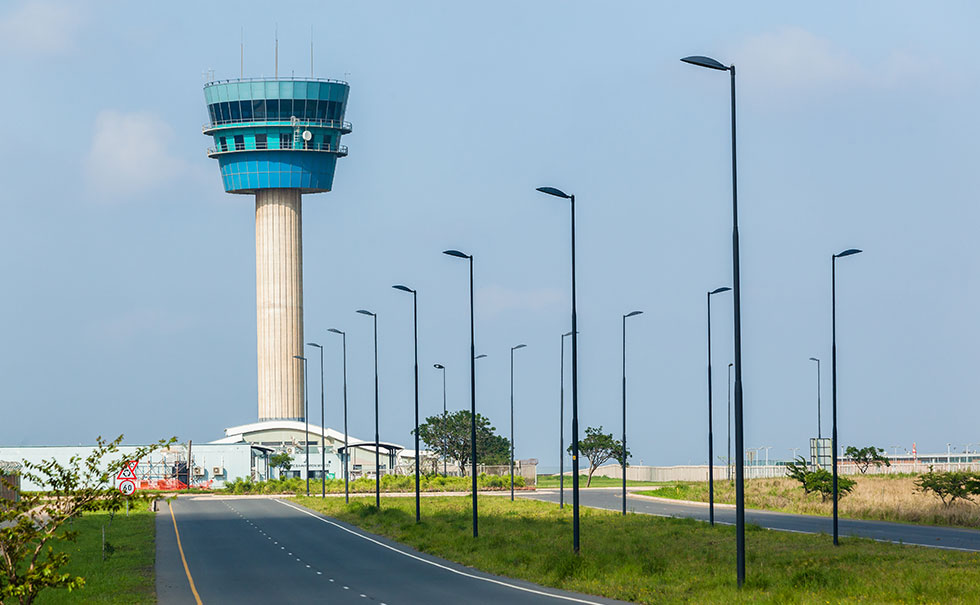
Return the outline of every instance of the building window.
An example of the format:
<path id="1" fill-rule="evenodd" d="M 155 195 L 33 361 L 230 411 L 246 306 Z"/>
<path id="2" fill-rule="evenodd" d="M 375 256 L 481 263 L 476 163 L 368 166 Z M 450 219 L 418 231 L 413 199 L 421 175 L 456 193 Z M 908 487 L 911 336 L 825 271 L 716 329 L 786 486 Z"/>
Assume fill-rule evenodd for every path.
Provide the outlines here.
<path id="1" fill-rule="evenodd" d="M 236 122 L 241 121 L 241 116 L 239 103 L 238 101 L 234 101 L 229 103 L 231 112 L 231 119 Z"/>
<path id="2" fill-rule="evenodd" d="M 252 100 L 252 113 L 255 120 L 262 120 L 266 119 L 266 104 L 265 100 Z"/>
<path id="3" fill-rule="evenodd" d="M 293 114 L 293 103 L 292 99 L 279 99 L 279 119 L 281 120 L 288 121 Z"/>
<path id="4" fill-rule="evenodd" d="M 280 141 L 280 149 L 292 149 L 292 133 L 282 133 L 279 135 Z"/>
<path id="5" fill-rule="evenodd" d="M 268 146 L 267 141 L 267 135 L 263 133 L 257 133 L 255 136 L 256 145 L 256 149 L 267 149 Z"/>
<path id="6" fill-rule="evenodd" d="M 247 100 L 240 101 L 241 114 L 243 121 L 248 121 L 252 120 L 252 105 L 251 101 Z"/>
<path id="7" fill-rule="evenodd" d="M 244 135 L 234 135 L 235 150 L 238 151 L 245 149 L 244 139 Z"/>
<path id="8" fill-rule="evenodd" d="M 266 114 L 268 120 L 279 120 L 279 99 L 267 99 L 266 102 Z"/>
<path id="9" fill-rule="evenodd" d="M 219 140 L 220 151 L 227 151 L 227 142 L 226 137 L 221 136 Z"/>

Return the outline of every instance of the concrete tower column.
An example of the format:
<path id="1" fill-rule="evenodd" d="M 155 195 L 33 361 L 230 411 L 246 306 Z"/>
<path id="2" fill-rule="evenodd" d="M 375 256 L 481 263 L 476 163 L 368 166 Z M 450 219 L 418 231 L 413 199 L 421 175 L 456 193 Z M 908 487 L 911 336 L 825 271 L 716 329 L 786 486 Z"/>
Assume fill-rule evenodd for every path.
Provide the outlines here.
<path id="1" fill-rule="evenodd" d="M 301 191 L 297 189 L 274 188 L 256 190 L 256 251 L 258 400 L 259 420 L 276 419 L 304 419 L 304 368 L 302 362 L 292 357 L 304 354 L 302 262 L 302 210 Z"/>

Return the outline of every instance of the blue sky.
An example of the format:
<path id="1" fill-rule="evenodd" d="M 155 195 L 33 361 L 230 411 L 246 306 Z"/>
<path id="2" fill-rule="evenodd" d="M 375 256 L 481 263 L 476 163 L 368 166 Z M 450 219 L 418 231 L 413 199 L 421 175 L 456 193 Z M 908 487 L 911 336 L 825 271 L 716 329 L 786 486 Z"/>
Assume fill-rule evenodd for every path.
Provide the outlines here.
<path id="1" fill-rule="evenodd" d="M 681 56 L 703 53 L 738 65 L 740 201 L 746 447 L 772 446 L 770 458 L 786 458 L 816 432 L 814 356 L 823 358 L 824 433 L 830 430 L 830 254 L 852 246 L 867 251 L 840 263 L 838 328 L 840 443 L 945 452 L 946 443 L 978 449 L 978 300 L 976 108 L 980 86 L 974 27 L 980 12 L 974 3 L 770 3 L 734 4 L 537 2 L 297 2 L 278 14 L 273 3 L 148 3 L 11 0 L 0 7 L 0 71 L 7 86 L 0 100 L 6 121 L 0 250 L 2 339 L 0 350 L 0 444 L 89 443 L 99 434 L 140 442 L 167 436 L 206 441 L 256 417 L 254 217 L 251 198 L 223 194 L 216 163 L 204 155 L 202 72 L 238 76 L 240 28 L 244 28 L 246 76 L 272 75 L 274 30 L 279 22 L 280 74 L 308 75 L 312 23 L 318 76 L 349 79 L 350 156 L 339 161 L 333 193 L 307 197 L 304 210 L 306 337 L 326 344 L 328 425 L 339 426 L 341 345 L 328 326 L 348 330 L 351 434 L 367 436 L 373 423 L 371 321 L 353 312 L 363 306 L 379 312 L 382 439 L 409 443 L 412 418 L 411 299 L 389 287 L 402 282 L 419 289 L 422 414 L 441 410 L 441 380 L 432 363 L 447 365 L 450 408 L 468 406 L 467 268 L 439 252 L 456 247 L 476 256 L 478 368 L 478 407 L 499 429 L 508 426 L 509 347 L 527 342 L 517 356 L 517 455 L 556 465 L 560 333 L 570 329 L 567 205 L 533 191 L 548 184 L 578 194 L 581 426 L 620 427 L 620 317 L 634 308 L 646 311 L 629 325 L 630 437 L 635 464 L 681 464 L 706 462 L 705 291 L 730 282 L 730 164 L 727 76 L 681 64 Z M 715 451 L 725 448 L 726 367 L 732 356 L 730 295 L 714 298 Z"/>

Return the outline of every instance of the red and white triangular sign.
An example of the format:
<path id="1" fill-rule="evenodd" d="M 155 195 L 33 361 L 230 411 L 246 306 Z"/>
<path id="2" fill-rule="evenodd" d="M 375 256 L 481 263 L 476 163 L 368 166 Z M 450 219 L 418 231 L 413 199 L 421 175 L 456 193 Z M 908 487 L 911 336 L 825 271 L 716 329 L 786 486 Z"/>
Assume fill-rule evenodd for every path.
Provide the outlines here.
<path id="1" fill-rule="evenodd" d="M 135 470 L 139 462 L 134 460 L 126 462 L 124 467 L 119 473 L 116 478 L 119 480 L 136 479 Z"/>

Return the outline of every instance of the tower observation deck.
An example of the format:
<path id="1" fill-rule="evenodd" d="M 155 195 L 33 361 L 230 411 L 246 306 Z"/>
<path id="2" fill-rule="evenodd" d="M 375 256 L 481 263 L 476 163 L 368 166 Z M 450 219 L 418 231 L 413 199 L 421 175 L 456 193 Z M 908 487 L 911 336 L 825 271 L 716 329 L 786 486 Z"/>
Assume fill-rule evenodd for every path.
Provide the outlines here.
<path id="1" fill-rule="evenodd" d="M 226 193 L 255 195 L 258 395 L 258 420 L 285 419 L 304 420 L 304 367 L 293 355 L 303 355 L 302 219 L 302 194 L 331 191 L 337 158 L 347 156 L 347 148 L 339 143 L 342 135 L 351 132 L 351 124 L 343 120 L 349 93 L 349 84 L 334 79 L 226 79 L 205 84 L 204 91 L 210 120 L 202 132 L 214 140 L 207 156 L 217 159 Z"/>

